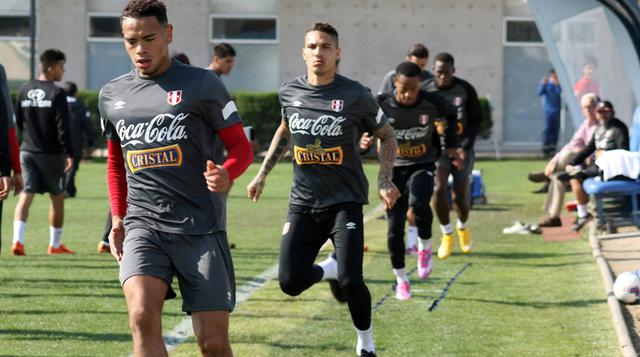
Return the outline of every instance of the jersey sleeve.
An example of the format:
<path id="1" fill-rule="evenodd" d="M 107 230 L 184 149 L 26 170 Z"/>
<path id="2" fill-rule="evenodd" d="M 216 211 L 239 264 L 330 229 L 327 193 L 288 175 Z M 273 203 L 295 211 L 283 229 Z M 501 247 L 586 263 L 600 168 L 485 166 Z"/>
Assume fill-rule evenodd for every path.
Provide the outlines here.
<path id="1" fill-rule="evenodd" d="M 360 112 L 362 115 L 362 126 L 365 131 L 372 133 L 381 128 L 388 122 L 387 118 L 369 89 L 367 88 L 364 92 L 362 97 L 360 101 Z"/>
<path id="2" fill-rule="evenodd" d="M 218 76 L 205 70 L 201 92 L 203 116 L 208 124 L 215 130 L 219 130 L 242 122 L 236 106 L 229 93 Z"/>
<path id="3" fill-rule="evenodd" d="M 100 118 L 101 132 L 104 137 L 108 140 L 110 140 L 119 142 L 120 140 L 118 136 L 115 128 L 108 118 L 108 113 L 106 109 L 104 93 L 104 88 L 100 90 L 99 99 L 99 106 Z"/>
<path id="4" fill-rule="evenodd" d="M 475 141 L 481 125 L 482 119 L 482 109 L 475 88 L 470 84 L 466 82 L 462 82 L 467 94 L 467 101 L 465 106 L 467 121 L 466 137 L 462 140 L 461 145 L 466 151 L 470 150 L 474 147 Z"/>
<path id="5" fill-rule="evenodd" d="M 70 116 L 68 104 L 65 91 L 60 88 L 54 99 L 56 111 L 55 118 L 56 126 L 58 133 L 58 140 L 63 149 L 68 156 L 73 156 L 73 148 L 71 143 L 70 122 Z"/>
<path id="6" fill-rule="evenodd" d="M 456 107 L 439 95 L 430 93 L 429 95 L 431 99 L 435 104 L 439 114 L 447 121 L 447 123 L 444 135 L 444 148 L 455 148 L 457 139 L 456 138 L 456 131 L 457 111 Z"/>

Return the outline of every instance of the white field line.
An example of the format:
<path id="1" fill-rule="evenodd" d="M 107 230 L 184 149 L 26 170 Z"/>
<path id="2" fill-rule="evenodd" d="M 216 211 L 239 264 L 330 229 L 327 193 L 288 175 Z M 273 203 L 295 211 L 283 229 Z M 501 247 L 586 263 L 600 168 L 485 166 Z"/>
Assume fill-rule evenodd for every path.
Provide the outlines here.
<path id="1" fill-rule="evenodd" d="M 264 287 L 269 282 L 277 277 L 278 267 L 278 263 L 267 269 L 247 283 L 237 288 L 236 295 L 236 306 L 248 300 L 252 294 Z M 172 351 L 185 341 L 189 337 L 193 336 L 191 317 L 189 316 L 184 319 L 163 337 L 167 351 Z M 363 217 L 363 223 L 366 223 L 372 219 L 376 218 L 381 212 L 384 212 L 384 207 L 380 204 L 374 208 Z"/>

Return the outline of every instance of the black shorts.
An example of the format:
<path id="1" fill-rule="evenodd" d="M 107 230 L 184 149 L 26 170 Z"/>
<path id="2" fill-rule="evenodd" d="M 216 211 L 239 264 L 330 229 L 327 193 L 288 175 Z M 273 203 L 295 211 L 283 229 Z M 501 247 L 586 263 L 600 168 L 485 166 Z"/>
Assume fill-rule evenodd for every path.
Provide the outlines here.
<path id="1" fill-rule="evenodd" d="M 23 171 L 24 185 L 24 192 L 31 193 L 41 193 L 48 192 L 55 195 L 62 194 L 65 188 L 65 175 L 64 171 L 66 158 L 64 154 L 54 154 L 34 153 L 26 151 L 20 151 L 20 163 Z"/>

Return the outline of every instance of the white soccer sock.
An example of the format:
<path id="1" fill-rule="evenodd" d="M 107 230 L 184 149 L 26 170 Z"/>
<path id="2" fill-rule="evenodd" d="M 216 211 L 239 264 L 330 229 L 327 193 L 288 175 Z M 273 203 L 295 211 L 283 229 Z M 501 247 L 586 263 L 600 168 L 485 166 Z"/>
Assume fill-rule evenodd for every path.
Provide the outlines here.
<path id="1" fill-rule="evenodd" d="M 14 221 L 13 238 L 13 243 L 20 242 L 18 243 L 24 244 L 24 238 L 26 227 L 26 222 L 24 221 Z"/>
<path id="2" fill-rule="evenodd" d="M 408 282 L 409 280 L 405 268 L 400 268 L 402 269 L 393 269 L 393 271 L 396 277 L 397 281 L 398 285 L 399 284 L 403 282 Z"/>
<path id="3" fill-rule="evenodd" d="M 587 205 L 577 205 L 577 209 L 578 217 L 586 217 L 587 215 Z"/>
<path id="4" fill-rule="evenodd" d="M 463 223 L 459 218 L 457 221 L 457 228 L 460 229 L 465 229 L 467 224 L 466 222 Z"/>
<path id="5" fill-rule="evenodd" d="M 445 225 L 440 225 L 441 230 L 443 234 L 452 234 L 453 230 L 451 223 L 449 223 Z"/>
<path id="6" fill-rule="evenodd" d="M 58 228 L 56 228 L 52 226 L 50 226 L 50 245 L 54 248 L 59 248 L 60 246 L 63 228 L 62 227 Z"/>
<path id="7" fill-rule="evenodd" d="M 356 353 L 359 357 L 362 349 L 366 351 L 371 352 L 375 352 L 375 345 L 372 334 L 372 326 L 368 329 L 363 331 L 356 329 L 357 336 Z"/>
<path id="8" fill-rule="evenodd" d="M 420 251 L 425 250 L 431 250 L 432 246 L 431 241 L 430 239 L 424 239 L 418 238 L 418 248 Z"/>
<path id="9" fill-rule="evenodd" d="M 417 227 L 414 225 L 409 225 L 407 228 L 407 236 L 406 247 L 409 248 L 413 247 L 416 243 L 418 232 Z"/>
<path id="10" fill-rule="evenodd" d="M 323 275 L 322 280 L 337 280 L 337 261 L 330 256 L 328 258 L 318 264 L 323 270 Z"/>

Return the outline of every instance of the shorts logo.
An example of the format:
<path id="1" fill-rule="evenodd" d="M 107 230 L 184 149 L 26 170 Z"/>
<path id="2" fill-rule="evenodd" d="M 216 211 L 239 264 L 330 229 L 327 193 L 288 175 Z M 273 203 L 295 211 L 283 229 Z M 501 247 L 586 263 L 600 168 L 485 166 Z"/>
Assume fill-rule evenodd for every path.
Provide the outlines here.
<path id="1" fill-rule="evenodd" d="M 295 160 L 298 165 L 310 164 L 333 165 L 341 165 L 343 158 L 343 152 L 341 147 L 325 148 L 321 147 L 320 139 L 316 139 L 315 143 L 308 145 L 305 147 L 294 146 L 294 156 Z"/>
<path id="2" fill-rule="evenodd" d="M 455 106 L 459 106 L 462 105 L 462 97 L 456 96 L 458 97 L 454 97 L 453 102 L 453 103 Z"/>
<path id="3" fill-rule="evenodd" d="M 182 100 L 182 92 L 181 90 L 177 90 L 175 91 L 171 91 L 167 93 L 167 103 L 171 105 L 175 105 L 179 104 Z"/>
<path id="4" fill-rule="evenodd" d="M 414 158 L 423 156 L 427 153 L 427 148 L 425 144 L 421 144 L 416 146 L 409 145 L 409 143 L 399 144 L 397 150 L 397 156 L 399 157 Z"/>
<path id="5" fill-rule="evenodd" d="M 290 222 L 286 222 L 283 227 L 282 234 L 283 235 L 287 234 L 290 228 Z"/>
<path id="6" fill-rule="evenodd" d="M 333 111 L 337 112 L 341 112 L 343 109 L 344 105 L 344 101 L 342 100 L 332 100 L 332 104 L 331 106 Z"/>
<path id="7" fill-rule="evenodd" d="M 421 125 L 427 125 L 429 122 L 429 115 L 427 114 L 423 114 L 419 116 L 419 121 Z"/>
<path id="8" fill-rule="evenodd" d="M 346 222 L 346 227 L 349 231 L 350 230 L 356 229 L 356 225 L 357 226 L 355 222 L 349 222 L 347 224 Z"/>
<path id="9" fill-rule="evenodd" d="M 178 167 L 182 165 L 182 152 L 180 147 L 177 143 L 173 145 L 153 149 L 141 150 L 132 150 L 127 152 L 127 161 L 129 168 L 132 173 L 142 170 L 151 168 L 175 166 Z"/>

